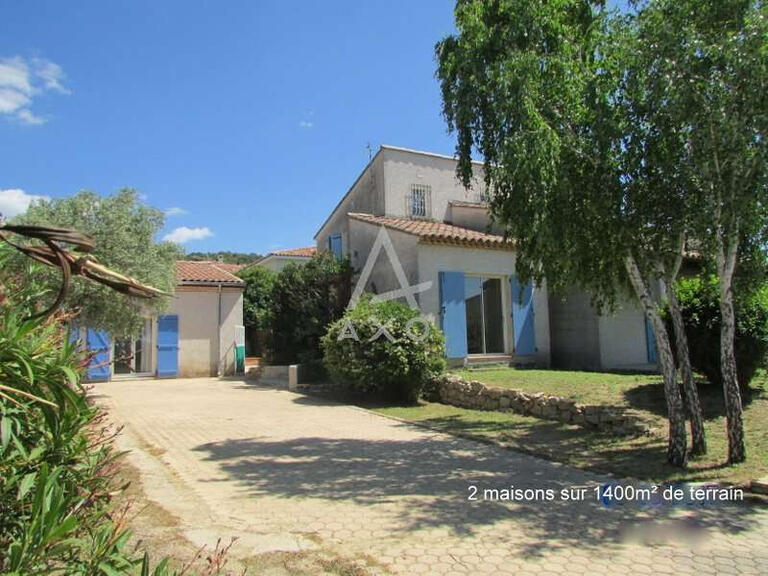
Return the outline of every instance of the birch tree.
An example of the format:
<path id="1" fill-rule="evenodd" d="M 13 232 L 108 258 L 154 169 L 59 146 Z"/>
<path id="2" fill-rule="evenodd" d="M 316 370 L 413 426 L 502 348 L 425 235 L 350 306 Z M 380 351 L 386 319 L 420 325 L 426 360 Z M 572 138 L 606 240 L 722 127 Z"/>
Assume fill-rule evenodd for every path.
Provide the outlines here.
<path id="1" fill-rule="evenodd" d="M 517 245 L 516 273 L 524 279 L 546 280 L 554 291 L 575 283 L 589 290 L 597 305 L 611 309 L 629 283 L 655 331 L 669 422 L 667 461 L 676 466 L 685 466 L 687 454 L 684 407 L 670 343 L 660 312 L 660 292 L 653 287 L 663 275 L 671 244 L 678 245 L 678 226 L 658 226 L 656 219 L 674 213 L 676 206 L 656 203 L 646 194 L 651 188 L 634 186 L 628 175 L 624 110 L 617 98 L 624 72 L 625 29 L 614 35 L 601 3 L 584 0 L 501 0 L 493 3 L 460 1 L 456 8 L 457 34 L 443 39 L 436 48 L 445 115 L 449 128 L 457 134 L 458 175 L 467 185 L 471 177 L 471 154 L 476 148 L 484 158 L 486 184 L 491 192 L 491 211 Z"/>
<path id="2" fill-rule="evenodd" d="M 624 208 L 627 215 L 635 214 L 637 227 L 643 246 L 654 248 L 645 251 L 652 255 L 649 273 L 657 275 L 664 282 L 666 303 L 671 318 L 684 399 L 690 421 L 693 455 L 704 455 L 707 450 L 701 405 L 693 375 L 683 317 L 676 295 L 676 284 L 683 261 L 687 254 L 687 245 L 695 227 L 696 215 L 703 207 L 690 185 L 692 174 L 688 160 L 687 129 L 677 123 L 667 106 L 670 102 L 670 92 L 677 88 L 671 75 L 667 73 L 668 61 L 658 59 L 650 47 L 659 45 L 655 36 L 656 29 L 642 12 L 639 17 L 615 17 L 612 23 L 609 46 L 620 59 L 617 90 L 613 102 L 619 109 L 618 120 L 621 125 L 621 139 L 617 147 L 622 176 L 627 192 Z"/>
<path id="3" fill-rule="evenodd" d="M 639 25 L 646 37 L 649 66 L 656 78 L 665 78 L 669 86 L 664 98 L 658 101 L 658 114 L 664 114 L 666 122 L 685 134 L 685 161 L 688 174 L 689 197 L 698 208 L 690 213 L 702 248 L 716 263 L 720 287 L 721 333 L 720 359 L 726 412 L 729 462 L 740 462 L 746 459 L 741 401 L 734 350 L 735 326 L 733 284 L 741 243 L 755 243 L 755 239 L 765 237 L 768 196 L 766 189 L 766 129 L 768 125 L 768 10 L 761 0 L 656 0 L 640 10 Z"/>

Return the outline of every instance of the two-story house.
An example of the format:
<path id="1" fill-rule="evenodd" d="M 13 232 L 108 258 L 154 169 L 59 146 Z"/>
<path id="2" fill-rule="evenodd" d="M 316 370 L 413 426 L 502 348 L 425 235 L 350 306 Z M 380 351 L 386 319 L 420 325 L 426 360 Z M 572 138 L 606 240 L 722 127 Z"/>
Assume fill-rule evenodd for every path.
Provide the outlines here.
<path id="1" fill-rule="evenodd" d="M 348 257 L 359 278 L 382 227 L 386 230 L 399 262 L 394 265 L 384 250 L 380 252 L 366 279 L 365 291 L 382 294 L 403 288 L 395 266 L 401 267 L 407 284 L 419 287 L 415 297 L 422 313 L 433 318 L 446 335 L 447 355 L 452 364 L 503 360 L 521 364 L 552 365 L 572 368 L 652 370 L 656 368 L 655 347 L 641 310 L 629 301 L 612 317 L 598 315 L 584 295 L 574 289 L 566 299 L 549 296 L 546 286 L 521 285 L 515 274 L 515 249 L 493 227 L 484 197 L 481 162 L 475 166 L 475 183 L 468 190 L 456 179 L 456 161 L 452 157 L 382 145 L 316 233 L 317 250 L 329 250 L 341 257 Z"/>

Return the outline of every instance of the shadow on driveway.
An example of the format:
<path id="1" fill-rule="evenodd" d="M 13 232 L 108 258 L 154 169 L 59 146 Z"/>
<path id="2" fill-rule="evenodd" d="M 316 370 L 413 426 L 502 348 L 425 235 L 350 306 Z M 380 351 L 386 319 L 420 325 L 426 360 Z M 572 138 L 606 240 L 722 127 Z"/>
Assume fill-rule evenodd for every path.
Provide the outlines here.
<path id="1" fill-rule="evenodd" d="M 645 544 L 664 543 L 672 540 L 703 538 L 709 530 L 733 534 L 749 529 L 756 521 L 750 517 L 755 508 L 746 504 L 689 508 L 690 514 L 674 515 L 675 508 L 668 506 L 653 508 L 633 504 L 605 507 L 594 502 L 593 488 L 605 480 L 586 473 L 534 458 L 461 439 L 435 435 L 413 441 L 323 437 L 319 435 L 278 441 L 267 438 L 236 439 L 200 445 L 195 450 L 203 454 L 206 460 L 216 462 L 229 477 L 247 487 L 251 494 L 351 502 L 367 508 L 380 506 L 383 514 L 396 514 L 398 531 L 447 527 L 455 535 L 466 535 L 499 523 L 505 523 L 492 535 L 509 539 L 510 548 L 523 555 L 535 556 L 561 548 L 608 548 L 617 546 L 628 538 L 639 537 Z M 556 498 L 551 501 L 518 502 L 482 501 L 483 489 L 511 488 L 552 489 Z M 586 486 L 588 502 L 574 503 L 560 500 L 560 491 L 575 486 Z M 480 501 L 467 501 L 471 484 L 479 488 Z M 312 403 L 323 404 L 324 400 L 312 399 Z M 647 537 L 660 539 L 649 542 Z"/>

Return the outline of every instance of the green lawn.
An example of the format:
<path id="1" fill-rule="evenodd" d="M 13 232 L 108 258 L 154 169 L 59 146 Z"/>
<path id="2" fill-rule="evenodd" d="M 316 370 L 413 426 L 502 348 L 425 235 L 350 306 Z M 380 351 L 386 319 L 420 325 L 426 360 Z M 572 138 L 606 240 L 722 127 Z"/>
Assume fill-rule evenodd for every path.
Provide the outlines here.
<path id="1" fill-rule="evenodd" d="M 473 371 L 462 376 L 489 384 L 570 396 L 581 402 L 630 405 L 643 410 L 658 420 L 662 434 L 649 437 L 612 437 L 592 432 L 576 426 L 509 413 L 469 410 L 436 403 L 422 403 L 416 406 L 368 406 L 375 411 L 451 433 L 469 435 L 492 440 L 513 448 L 578 467 L 658 482 L 678 480 L 744 483 L 756 478 L 768 476 L 768 376 L 764 373 L 753 382 L 754 393 L 745 403 L 745 424 L 747 439 L 748 461 L 740 465 L 725 468 L 726 442 L 721 391 L 706 386 L 701 389 L 709 451 L 705 457 L 691 461 L 687 470 L 680 470 L 663 463 L 666 450 L 663 391 L 657 377 L 532 370 L 504 369 Z"/>
<path id="2" fill-rule="evenodd" d="M 519 369 L 504 367 L 491 367 L 478 369 L 452 371 L 466 380 L 477 380 L 487 385 L 536 392 L 571 398 L 581 404 L 606 404 L 623 405 L 627 403 L 626 393 L 644 385 L 661 383 L 661 379 L 658 375 L 605 373 L 593 372 L 549 370 Z"/>

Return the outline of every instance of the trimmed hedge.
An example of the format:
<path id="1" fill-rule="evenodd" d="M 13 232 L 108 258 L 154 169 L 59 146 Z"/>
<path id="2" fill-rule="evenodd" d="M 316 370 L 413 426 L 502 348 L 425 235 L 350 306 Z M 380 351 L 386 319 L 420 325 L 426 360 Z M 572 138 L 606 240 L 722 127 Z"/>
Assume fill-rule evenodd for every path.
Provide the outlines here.
<path id="1" fill-rule="evenodd" d="M 334 381 L 355 391 L 397 402 L 415 402 L 426 383 L 443 372 L 445 367 L 444 350 L 444 338 L 440 330 L 430 321 L 422 317 L 418 311 L 396 301 L 373 303 L 369 297 L 361 300 L 353 310 L 347 312 L 344 317 L 330 325 L 322 341 L 325 367 Z"/>

